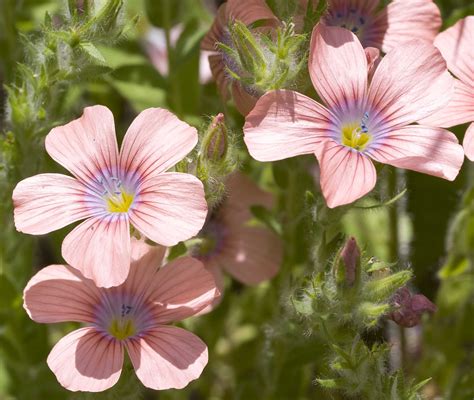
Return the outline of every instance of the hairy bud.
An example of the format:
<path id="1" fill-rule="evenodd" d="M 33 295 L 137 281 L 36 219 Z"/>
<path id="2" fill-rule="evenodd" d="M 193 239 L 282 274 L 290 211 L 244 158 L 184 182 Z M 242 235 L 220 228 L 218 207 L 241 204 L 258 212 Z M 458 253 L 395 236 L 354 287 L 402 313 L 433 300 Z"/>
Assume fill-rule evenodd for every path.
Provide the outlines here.
<path id="1" fill-rule="evenodd" d="M 229 26 L 227 38 L 217 45 L 222 55 L 227 73 L 230 78 L 239 83 L 246 92 L 254 97 L 258 97 L 268 91 L 290 87 L 294 82 L 297 76 L 305 65 L 306 59 L 303 48 L 306 39 L 304 35 L 296 34 L 294 30 L 294 24 L 290 23 L 272 30 L 268 28 L 264 32 L 249 29 L 246 25 L 239 21 L 235 21 Z"/>
<path id="2" fill-rule="evenodd" d="M 218 162 L 225 159 L 227 152 L 228 145 L 227 130 L 225 123 L 224 115 L 221 113 L 214 117 L 210 124 L 203 141 L 203 151 L 208 160 L 210 160 L 214 162 Z"/>
<path id="3" fill-rule="evenodd" d="M 351 236 L 347 241 L 344 246 L 341 250 L 336 260 L 336 269 L 337 279 L 338 283 L 344 282 L 348 286 L 353 286 L 356 281 L 356 277 L 360 271 L 360 258 L 361 254 L 355 238 Z"/>

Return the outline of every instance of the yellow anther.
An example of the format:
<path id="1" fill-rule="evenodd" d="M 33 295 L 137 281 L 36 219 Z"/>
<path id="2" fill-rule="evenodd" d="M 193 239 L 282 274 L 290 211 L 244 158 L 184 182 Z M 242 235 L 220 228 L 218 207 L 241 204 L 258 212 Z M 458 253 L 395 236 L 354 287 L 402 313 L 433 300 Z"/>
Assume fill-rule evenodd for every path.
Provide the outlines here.
<path id="1" fill-rule="evenodd" d="M 364 150 L 372 137 L 367 133 L 363 132 L 359 124 L 357 123 L 350 123 L 352 124 L 347 124 L 342 127 L 342 144 L 349 147 L 353 148 L 359 151 Z"/>
<path id="2" fill-rule="evenodd" d="M 120 191 L 120 194 L 108 195 L 106 196 L 107 208 L 109 212 L 116 213 L 124 213 L 128 211 L 134 199 L 133 195 L 123 191 Z"/>

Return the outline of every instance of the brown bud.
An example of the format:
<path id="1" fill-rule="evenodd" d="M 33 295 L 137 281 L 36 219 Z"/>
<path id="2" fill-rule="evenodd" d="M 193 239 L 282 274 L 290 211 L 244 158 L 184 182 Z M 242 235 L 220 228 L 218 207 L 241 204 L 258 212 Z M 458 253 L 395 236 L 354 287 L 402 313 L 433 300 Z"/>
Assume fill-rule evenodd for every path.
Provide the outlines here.
<path id="1" fill-rule="evenodd" d="M 407 287 L 403 287 L 396 292 L 391 301 L 392 305 L 395 309 L 387 317 L 399 325 L 405 327 L 412 327 L 417 325 L 420 323 L 422 314 L 426 312 L 432 313 L 436 312 L 437 308 L 436 305 L 423 295 L 419 294 L 413 295 Z"/>

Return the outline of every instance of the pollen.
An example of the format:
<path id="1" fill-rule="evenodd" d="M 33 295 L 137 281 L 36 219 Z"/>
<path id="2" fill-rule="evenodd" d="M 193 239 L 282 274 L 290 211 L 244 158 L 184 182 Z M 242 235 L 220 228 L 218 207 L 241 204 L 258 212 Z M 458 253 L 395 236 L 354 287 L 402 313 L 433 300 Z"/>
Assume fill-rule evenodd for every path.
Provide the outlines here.
<path id="1" fill-rule="evenodd" d="M 356 150 L 361 151 L 365 149 L 367 145 L 370 141 L 371 137 L 363 126 L 362 128 L 359 123 L 350 123 L 352 124 L 347 124 L 342 127 L 342 144 L 349 147 L 353 148 Z"/>
<path id="2" fill-rule="evenodd" d="M 106 202 L 108 211 L 112 213 L 127 213 L 130 208 L 132 204 L 134 199 L 133 195 L 124 191 L 120 191 L 110 195 L 109 193 L 106 197 Z"/>
<path id="3" fill-rule="evenodd" d="M 114 318 L 111 322 L 109 326 L 108 331 L 112 336 L 119 340 L 124 340 L 132 336 L 137 332 L 137 328 L 132 320 L 128 318 L 124 319 L 125 318 Z"/>

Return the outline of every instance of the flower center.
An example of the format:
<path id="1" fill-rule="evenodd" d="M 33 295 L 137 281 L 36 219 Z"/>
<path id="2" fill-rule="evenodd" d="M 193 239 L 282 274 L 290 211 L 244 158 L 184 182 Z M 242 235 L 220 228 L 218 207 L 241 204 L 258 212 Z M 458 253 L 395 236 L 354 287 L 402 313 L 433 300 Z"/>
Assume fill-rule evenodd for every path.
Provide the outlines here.
<path id="1" fill-rule="evenodd" d="M 103 188 L 102 196 L 106 203 L 107 210 L 112 213 L 124 213 L 128 212 L 134 200 L 134 194 L 130 193 L 123 186 L 121 180 L 115 177 L 111 177 L 109 180 L 105 180 L 101 177 L 100 182 Z"/>
<path id="2" fill-rule="evenodd" d="M 136 334 L 138 330 L 133 317 L 129 315 L 132 310 L 132 307 L 124 304 L 122 304 L 122 309 L 120 317 L 116 317 L 111 320 L 108 329 L 109 334 L 119 340 L 123 340 L 128 338 Z"/>
<path id="3" fill-rule="evenodd" d="M 198 236 L 201 240 L 201 243 L 193 250 L 193 254 L 196 258 L 203 259 L 208 259 L 215 255 L 219 253 L 223 246 L 226 234 L 225 227 L 213 216 L 207 221 Z"/>
<path id="4" fill-rule="evenodd" d="M 347 29 L 351 31 L 358 36 L 362 42 L 363 36 L 363 32 L 367 24 L 367 17 L 357 9 L 353 7 L 347 7 L 341 8 L 342 9 L 331 10 L 325 19 L 326 24 L 330 26 L 339 26 Z"/>
<path id="5" fill-rule="evenodd" d="M 342 144 L 348 147 L 354 148 L 356 150 L 361 151 L 365 149 L 370 141 L 371 137 L 368 131 L 367 124 L 368 117 L 368 113 L 365 113 L 360 123 L 355 122 L 343 125 L 341 129 L 342 134 L 341 139 Z"/>

